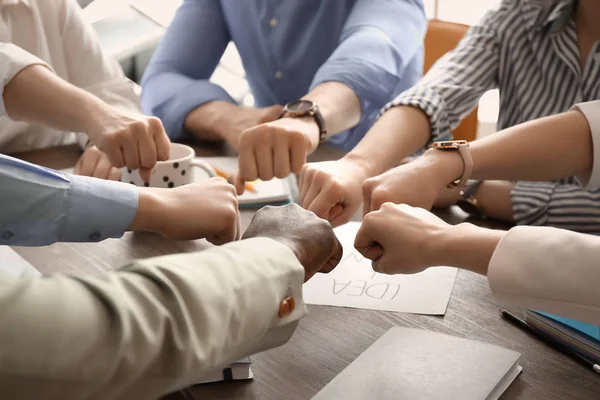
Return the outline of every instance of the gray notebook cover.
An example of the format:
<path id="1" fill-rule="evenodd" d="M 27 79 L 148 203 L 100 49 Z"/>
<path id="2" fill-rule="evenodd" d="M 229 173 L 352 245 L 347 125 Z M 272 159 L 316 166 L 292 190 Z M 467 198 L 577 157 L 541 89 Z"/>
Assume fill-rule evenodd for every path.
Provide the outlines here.
<path id="1" fill-rule="evenodd" d="M 497 399 L 517 376 L 521 369 L 517 364 L 520 354 L 501 347 L 424 330 L 396 327 L 387 332 L 328 384 L 312 400 L 364 400 L 368 399 L 389 400 L 407 399 L 414 400 L 453 399 L 470 400 Z"/>

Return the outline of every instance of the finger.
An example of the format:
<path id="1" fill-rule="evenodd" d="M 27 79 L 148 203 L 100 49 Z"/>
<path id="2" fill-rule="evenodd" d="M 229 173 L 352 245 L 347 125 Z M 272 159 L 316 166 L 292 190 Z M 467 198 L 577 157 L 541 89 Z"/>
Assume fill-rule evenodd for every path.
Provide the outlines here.
<path id="1" fill-rule="evenodd" d="M 379 273 L 386 274 L 393 274 L 392 270 L 393 269 L 388 267 L 390 267 L 388 258 L 383 254 L 376 260 L 372 261 L 371 265 L 374 271 Z"/>
<path id="2" fill-rule="evenodd" d="M 121 170 L 117 168 L 111 167 L 109 174 L 107 179 L 109 180 L 116 181 L 120 181 L 121 179 Z"/>
<path id="3" fill-rule="evenodd" d="M 309 209 L 311 206 L 314 200 L 323 189 L 322 189 L 320 185 L 314 184 L 312 185 L 311 185 L 306 194 L 301 204 L 304 208 Z"/>
<path id="4" fill-rule="evenodd" d="M 317 186 L 314 177 L 316 173 L 314 169 L 310 168 L 303 168 L 300 181 L 299 188 L 300 189 L 299 200 L 300 205 L 305 208 L 310 204 L 306 204 L 305 201 L 306 196 L 312 185 L 313 186 Z"/>
<path id="5" fill-rule="evenodd" d="M 254 148 L 255 154 L 255 158 L 257 165 L 258 178 L 266 181 L 270 180 L 274 177 L 273 164 L 273 148 L 271 145 L 271 139 L 267 134 L 263 134 L 259 139 L 258 143 Z"/>
<path id="6" fill-rule="evenodd" d="M 340 262 L 343 256 L 343 248 L 337 237 L 334 236 L 334 244 L 332 252 L 332 255 L 324 266 L 323 266 L 319 272 L 328 273 L 332 271 Z"/>
<path id="7" fill-rule="evenodd" d="M 372 260 L 378 260 L 383 254 L 384 248 L 378 241 L 375 234 L 377 231 L 376 221 L 374 216 L 367 216 L 363 221 L 355 237 L 354 246 L 365 258 Z"/>
<path id="8" fill-rule="evenodd" d="M 152 169 L 156 165 L 157 159 L 157 151 L 152 134 L 146 130 L 152 129 L 148 126 L 144 126 L 140 125 L 140 126 L 136 128 L 136 135 L 138 142 L 138 155 L 140 162 L 140 167 L 148 169 Z"/>
<path id="9" fill-rule="evenodd" d="M 125 164 L 129 170 L 136 170 L 140 168 L 139 155 L 137 147 L 137 142 L 135 142 L 129 138 L 122 141 L 122 147 L 123 153 L 125 160 Z"/>
<path id="10" fill-rule="evenodd" d="M 252 135 L 252 130 L 243 132 L 240 140 L 239 165 L 239 172 L 238 177 L 243 181 L 253 181 L 258 179 L 258 174 L 254 149 L 254 145 Z"/>
<path id="11" fill-rule="evenodd" d="M 344 207 L 342 212 L 338 213 L 336 211 L 337 207 L 342 208 L 341 205 L 337 205 L 332 209 L 330 219 L 330 223 L 334 228 L 342 225 L 350 221 L 357 210 L 359 207 L 353 208 L 349 206 Z"/>
<path id="12" fill-rule="evenodd" d="M 95 167 L 91 176 L 101 179 L 108 179 L 111 171 L 113 168 L 110 162 L 107 157 L 99 157 L 99 159 Z"/>
<path id="13" fill-rule="evenodd" d="M 369 185 L 365 182 L 362 187 L 363 197 L 363 217 L 365 217 L 371 210 L 371 199 L 372 193 L 370 185 Z"/>
<path id="14" fill-rule="evenodd" d="M 331 191 L 325 188 L 318 193 L 307 208 L 308 210 L 314 212 L 318 216 L 329 221 L 332 208 L 339 204 L 336 200 L 331 197 L 332 195 Z"/>
<path id="15" fill-rule="evenodd" d="M 165 131 L 164 127 L 161 121 L 157 118 L 151 118 L 150 121 L 151 128 L 153 133 L 153 137 L 155 145 L 157 158 L 158 161 L 167 161 L 170 157 L 170 140 L 168 136 Z"/>
<path id="16" fill-rule="evenodd" d="M 286 136 L 282 135 L 274 136 L 275 142 L 274 153 L 273 157 L 274 171 L 274 175 L 278 178 L 285 178 L 289 176 L 291 172 L 289 143 Z"/>
<path id="17" fill-rule="evenodd" d="M 245 181 L 243 180 L 239 171 L 237 171 L 234 176 L 233 180 L 236 191 L 238 196 L 242 195 L 245 191 Z"/>
<path id="18" fill-rule="evenodd" d="M 100 153 L 92 151 L 88 151 L 82 156 L 80 160 L 81 162 L 81 166 L 79 171 L 77 174 L 84 176 L 93 176 L 93 174 L 97 164 L 102 157 Z"/>
<path id="19" fill-rule="evenodd" d="M 307 153 L 306 144 L 302 138 L 292 140 L 291 145 L 290 158 L 291 156 L 291 172 L 298 174 L 306 163 L 307 159 Z"/>
<path id="20" fill-rule="evenodd" d="M 138 171 L 139 174 L 141 179 L 146 183 L 149 183 L 150 181 L 153 169 L 151 168 L 140 167 Z"/>
<path id="21" fill-rule="evenodd" d="M 82 164 L 85 157 L 85 152 L 78 160 L 74 168 L 73 173 L 77 175 L 81 175 L 81 172 L 80 174 Z"/>

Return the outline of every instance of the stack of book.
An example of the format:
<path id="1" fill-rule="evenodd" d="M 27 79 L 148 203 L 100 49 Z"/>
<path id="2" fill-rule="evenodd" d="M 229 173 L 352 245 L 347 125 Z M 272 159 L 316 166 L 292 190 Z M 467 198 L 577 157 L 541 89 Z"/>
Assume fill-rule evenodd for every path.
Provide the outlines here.
<path id="1" fill-rule="evenodd" d="M 251 360 L 248 356 L 247 358 L 237 361 L 230 365 L 226 368 L 213 374 L 203 376 L 201 380 L 198 384 L 202 384 L 216 382 L 224 381 L 241 380 L 248 380 L 254 378 L 251 369 Z"/>

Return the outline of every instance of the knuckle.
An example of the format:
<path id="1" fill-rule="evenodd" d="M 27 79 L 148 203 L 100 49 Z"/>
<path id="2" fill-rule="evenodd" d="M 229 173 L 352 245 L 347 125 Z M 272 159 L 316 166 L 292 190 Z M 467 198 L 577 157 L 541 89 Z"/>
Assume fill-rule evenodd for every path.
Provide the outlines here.
<path id="1" fill-rule="evenodd" d="M 362 189 L 363 195 L 366 195 L 371 194 L 378 185 L 378 179 L 376 178 L 367 178 L 362 184 Z"/>

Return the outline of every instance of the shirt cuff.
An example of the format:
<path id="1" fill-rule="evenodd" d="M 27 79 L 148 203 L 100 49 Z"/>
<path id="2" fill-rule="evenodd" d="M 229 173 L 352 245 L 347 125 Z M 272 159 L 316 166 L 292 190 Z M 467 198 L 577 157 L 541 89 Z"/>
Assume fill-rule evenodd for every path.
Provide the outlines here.
<path id="1" fill-rule="evenodd" d="M 0 116 L 7 116 L 7 112 L 5 107 L 3 94 L 6 86 L 17 74 L 25 68 L 32 65 L 43 65 L 52 70 L 52 69 L 49 65 L 39 58 L 13 44 L 7 43 L 0 43 L 0 84 L 2 88 L 2 96 L 0 96 Z"/>
<path id="2" fill-rule="evenodd" d="M 590 176 L 577 176 L 577 179 L 582 186 L 586 189 L 591 189 L 600 187 L 600 101 L 590 101 L 592 102 L 578 103 L 571 109 L 579 111 L 584 115 L 588 122 L 592 136 L 593 150 L 593 164 L 591 174 Z"/>
<path id="3" fill-rule="evenodd" d="M 59 236 L 59 241 L 68 242 L 98 242 L 108 238 L 120 238 L 131 224 L 137 212 L 138 204 L 138 192 L 135 186 L 117 182 L 73 175 L 68 175 L 71 182 L 69 205 L 63 228 Z"/>
<path id="4" fill-rule="evenodd" d="M 446 111 L 447 109 L 445 101 L 443 97 L 433 90 L 426 87 L 421 87 L 417 86 L 402 93 L 391 102 L 384 106 L 380 112 L 379 117 L 387 111 L 396 106 L 410 106 L 418 108 L 426 114 L 430 122 L 432 134 L 429 141 L 426 146 L 427 148 L 433 141 L 449 140 L 452 136 L 451 128 L 448 115 Z"/>
<path id="5" fill-rule="evenodd" d="M 236 104 L 235 100 L 221 87 L 208 81 L 193 81 L 183 90 L 174 95 L 172 99 L 161 104 L 157 101 L 155 107 L 150 104 L 146 105 L 146 101 L 152 103 L 154 99 L 150 97 L 145 98 L 142 94 L 142 103 L 143 111 L 156 116 L 161 119 L 167 133 L 171 140 L 177 141 L 189 138 L 190 134 L 185 130 L 184 125 L 187 115 L 196 108 L 210 101 L 225 101 Z M 169 84 L 167 81 L 162 84 Z"/>

